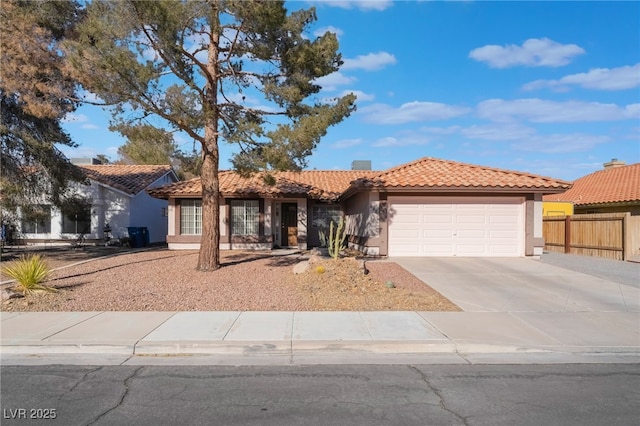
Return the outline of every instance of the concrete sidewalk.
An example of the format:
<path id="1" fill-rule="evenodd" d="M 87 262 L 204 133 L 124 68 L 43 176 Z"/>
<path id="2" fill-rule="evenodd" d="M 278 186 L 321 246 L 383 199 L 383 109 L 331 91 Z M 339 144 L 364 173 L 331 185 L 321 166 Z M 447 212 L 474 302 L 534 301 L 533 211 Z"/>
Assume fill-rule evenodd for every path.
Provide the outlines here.
<path id="1" fill-rule="evenodd" d="M 95 355 L 107 356 L 111 364 L 194 363 L 261 365 L 344 363 L 463 363 L 640 362 L 640 288 L 529 259 L 513 258 L 400 258 L 394 260 L 462 308 L 464 312 L 121 312 L 66 312 L 0 313 L 0 353 L 3 364 L 32 362 L 51 363 L 78 363 L 78 357 L 89 356 L 87 363 L 97 363 Z M 619 268 L 620 264 L 613 260 L 605 269 Z M 631 273 L 640 272 L 640 265 L 633 265 Z"/>
<path id="2" fill-rule="evenodd" d="M 218 364 L 285 364 L 351 362 L 356 363 L 409 356 L 417 363 L 467 363 L 640 362 L 640 323 L 637 312 L 295 312 L 58 312 L 11 313 L 1 312 L 1 346 L 3 363 L 23 363 L 25 356 L 45 359 L 51 356 L 55 364 L 75 355 L 110 355 L 115 363 L 142 364 L 156 363 L 161 360 L 179 363 L 178 358 L 185 357 L 195 364 L 201 356 L 213 356 Z"/>

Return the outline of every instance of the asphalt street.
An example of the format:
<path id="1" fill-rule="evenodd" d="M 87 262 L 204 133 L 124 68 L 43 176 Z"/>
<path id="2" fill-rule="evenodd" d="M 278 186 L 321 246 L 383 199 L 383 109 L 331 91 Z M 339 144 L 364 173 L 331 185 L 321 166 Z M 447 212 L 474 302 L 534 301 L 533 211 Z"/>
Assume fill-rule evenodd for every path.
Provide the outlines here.
<path id="1" fill-rule="evenodd" d="M 475 365 L 352 365 L 273 367 L 232 367 L 210 366 L 173 367 L 131 366 L 7 366 L 2 368 L 2 425 L 52 424 L 69 425 L 287 425 L 550 425 L 636 425 L 640 416 L 640 367 L 636 364 L 583 364 L 579 365 Z"/>

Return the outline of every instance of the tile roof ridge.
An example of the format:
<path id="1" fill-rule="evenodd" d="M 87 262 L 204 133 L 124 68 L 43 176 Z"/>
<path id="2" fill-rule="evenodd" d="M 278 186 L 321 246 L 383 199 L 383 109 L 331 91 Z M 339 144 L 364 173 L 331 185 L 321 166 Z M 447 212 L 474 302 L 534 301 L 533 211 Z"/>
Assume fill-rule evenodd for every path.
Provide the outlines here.
<path id="1" fill-rule="evenodd" d="M 406 168 L 410 167 L 421 162 L 423 162 L 427 160 L 438 160 L 438 159 L 431 157 L 426 156 L 428 157 L 422 157 L 412 161 L 395 166 L 385 170 L 382 170 L 380 176 Z M 439 160 L 442 161 L 444 160 Z"/>
<path id="2" fill-rule="evenodd" d="M 78 165 L 78 167 L 96 172 L 104 171 L 125 170 L 152 171 L 156 172 L 160 171 L 164 171 L 168 172 L 175 169 L 170 165 L 129 165 L 107 164 L 94 164 L 92 165 Z"/>
<path id="3" fill-rule="evenodd" d="M 640 161 L 639 163 L 635 163 L 626 165 L 600 169 L 592 172 L 577 179 L 576 180 L 602 173 L 606 172 L 606 173 L 628 169 L 636 167 L 640 167 Z"/>
<path id="4" fill-rule="evenodd" d="M 459 161 L 442 159 L 433 157 L 423 157 L 416 160 L 396 166 L 385 171 L 377 177 L 381 177 L 387 174 L 411 167 L 419 163 L 430 161 L 436 161 L 436 162 L 462 166 L 475 169 L 514 174 L 521 176 L 535 178 L 539 178 L 564 184 L 572 184 L 568 181 L 562 180 L 547 176 L 539 175 L 532 173 L 513 170 L 482 165 L 467 163 Z"/>

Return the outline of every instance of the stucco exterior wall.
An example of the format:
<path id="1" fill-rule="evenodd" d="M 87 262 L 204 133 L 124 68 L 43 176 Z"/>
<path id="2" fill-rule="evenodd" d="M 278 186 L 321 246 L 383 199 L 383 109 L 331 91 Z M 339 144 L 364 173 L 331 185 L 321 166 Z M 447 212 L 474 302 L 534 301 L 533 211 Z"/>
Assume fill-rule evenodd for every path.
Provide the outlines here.
<path id="1" fill-rule="evenodd" d="M 367 254 L 376 255 L 386 251 L 380 247 L 382 243 L 381 236 L 380 205 L 380 196 L 378 192 L 363 192 L 355 195 L 346 201 L 344 205 L 346 220 L 346 227 L 350 246 L 362 251 Z"/>

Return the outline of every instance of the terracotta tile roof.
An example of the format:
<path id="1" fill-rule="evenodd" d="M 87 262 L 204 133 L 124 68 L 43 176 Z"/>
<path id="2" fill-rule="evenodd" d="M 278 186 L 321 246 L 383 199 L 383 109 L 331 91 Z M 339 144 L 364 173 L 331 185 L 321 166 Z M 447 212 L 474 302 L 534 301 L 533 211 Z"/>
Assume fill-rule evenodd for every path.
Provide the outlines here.
<path id="1" fill-rule="evenodd" d="M 154 182 L 172 170 L 169 165 L 79 165 L 84 170 L 88 178 L 131 195 L 137 194 L 145 189 Z"/>
<path id="2" fill-rule="evenodd" d="M 380 172 L 362 171 L 311 171 L 289 172 L 271 172 L 276 182 L 272 185 L 267 184 L 264 179 L 264 174 L 260 173 L 249 177 L 244 177 L 232 171 L 220 171 L 219 176 L 221 193 L 225 196 L 255 195 L 276 197 L 297 196 L 306 196 L 310 198 L 328 201 L 334 201 L 348 189 L 353 181 L 360 178 L 376 176 Z M 196 178 L 187 181 L 179 182 L 148 191 L 153 196 L 159 198 L 167 198 L 171 196 L 199 196 L 202 190 L 200 178 Z"/>
<path id="3" fill-rule="evenodd" d="M 250 177 L 243 177 L 232 171 L 221 171 L 219 175 L 220 179 L 220 189 L 223 196 L 256 195 L 277 197 L 292 196 L 306 196 L 310 198 L 328 201 L 335 201 L 348 190 L 354 190 L 358 188 L 415 189 L 423 188 L 438 189 L 493 189 L 497 190 L 512 189 L 523 189 L 540 191 L 547 193 L 565 191 L 572 183 L 531 174 L 430 158 L 421 159 L 384 171 L 324 171 L 272 172 L 276 180 L 274 186 L 265 183 L 263 174 L 257 174 Z M 188 181 L 180 182 L 148 191 L 152 196 L 165 199 L 174 196 L 196 197 L 201 195 L 201 185 L 199 177 Z"/>
<path id="4" fill-rule="evenodd" d="M 531 189 L 546 192 L 558 192 L 571 187 L 570 183 L 555 179 L 526 173 L 481 166 L 426 157 L 388 170 L 373 179 L 361 180 L 359 184 L 366 187 L 381 187 L 389 189 L 404 189 L 419 188 L 442 189 L 496 189 L 500 190 L 509 189 Z"/>
<path id="5" fill-rule="evenodd" d="M 543 201 L 570 201 L 577 205 L 635 202 L 640 201 L 640 162 L 627 166 L 615 167 L 597 171 L 578 179 L 573 183 L 573 187 L 567 191 L 559 194 L 549 195 L 543 197 Z"/>

